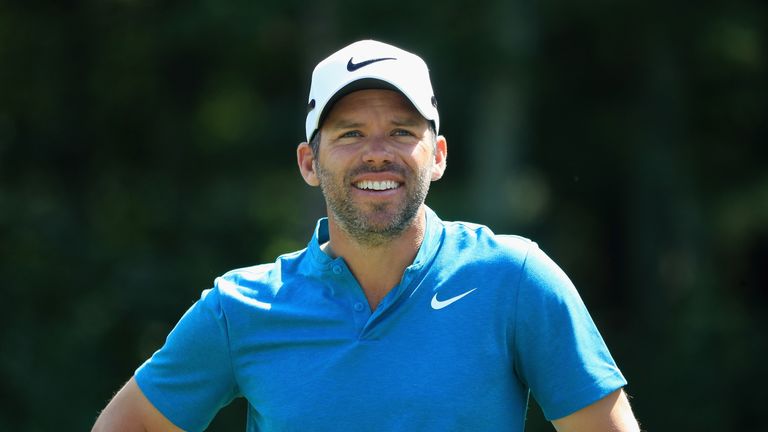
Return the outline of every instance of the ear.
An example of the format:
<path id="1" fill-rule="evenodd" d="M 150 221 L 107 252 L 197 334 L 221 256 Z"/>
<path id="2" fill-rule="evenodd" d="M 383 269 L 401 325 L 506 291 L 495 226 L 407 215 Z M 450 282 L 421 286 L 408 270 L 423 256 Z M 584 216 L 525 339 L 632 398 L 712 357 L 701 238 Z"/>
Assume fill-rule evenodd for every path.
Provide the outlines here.
<path id="1" fill-rule="evenodd" d="M 316 172 L 314 163 L 315 159 L 312 149 L 307 142 L 301 142 L 297 148 L 297 160 L 300 172 L 306 183 L 311 186 L 319 186 L 320 183 Z"/>
<path id="2" fill-rule="evenodd" d="M 431 176 L 431 180 L 434 181 L 438 180 L 442 177 L 444 172 L 446 168 L 447 152 L 447 142 L 444 136 L 441 135 L 436 137 L 436 142 L 434 156 L 434 163 L 432 169 Z"/>

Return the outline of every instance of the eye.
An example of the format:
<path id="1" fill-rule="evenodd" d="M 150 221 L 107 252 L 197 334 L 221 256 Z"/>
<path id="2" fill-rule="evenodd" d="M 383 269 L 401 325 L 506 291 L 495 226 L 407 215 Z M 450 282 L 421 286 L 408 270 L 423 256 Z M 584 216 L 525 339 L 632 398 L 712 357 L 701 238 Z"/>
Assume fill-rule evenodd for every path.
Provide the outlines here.
<path id="1" fill-rule="evenodd" d="M 342 133 L 339 138 L 352 138 L 361 137 L 362 135 L 361 131 L 356 130 L 353 130 Z"/>
<path id="2" fill-rule="evenodd" d="M 414 134 L 407 130 L 403 129 L 397 129 L 392 132 L 393 137 L 394 136 L 414 136 Z"/>

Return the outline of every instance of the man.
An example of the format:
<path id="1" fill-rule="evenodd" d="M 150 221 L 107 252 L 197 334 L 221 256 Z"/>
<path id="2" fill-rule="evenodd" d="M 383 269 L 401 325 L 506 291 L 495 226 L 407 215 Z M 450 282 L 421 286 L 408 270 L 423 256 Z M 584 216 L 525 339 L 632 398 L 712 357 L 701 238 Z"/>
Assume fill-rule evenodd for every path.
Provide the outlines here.
<path id="1" fill-rule="evenodd" d="M 569 279 L 529 239 L 493 234 L 488 228 L 474 224 L 443 222 L 424 203 L 430 183 L 441 178 L 446 167 L 447 143 L 439 133 L 439 118 L 426 64 L 416 55 L 376 41 L 360 41 L 340 50 L 319 64 L 313 72 L 306 125 L 307 141 L 297 147 L 299 169 L 307 184 L 321 187 L 329 217 L 320 220 L 307 249 L 279 257 L 275 263 L 236 270 L 223 275 L 182 318 L 165 343 L 113 399 L 96 422 L 93 430 L 204 430 L 219 409 L 238 396 L 248 399 L 248 431 L 523 431 L 529 391 L 559 431 L 635 431 L 639 429 L 622 389 L 626 384 Z"/>

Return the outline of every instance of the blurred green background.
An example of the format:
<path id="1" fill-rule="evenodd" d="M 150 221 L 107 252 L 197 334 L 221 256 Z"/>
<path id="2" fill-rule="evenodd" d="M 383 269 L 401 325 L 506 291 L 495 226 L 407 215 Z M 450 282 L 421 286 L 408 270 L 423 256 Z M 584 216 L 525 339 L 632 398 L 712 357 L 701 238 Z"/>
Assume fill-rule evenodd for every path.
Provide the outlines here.
<path id="1" fill-rule="evenodd" d="M 766 3 L 758 0 L 685 3 L 681 1 L 370 1 L 153 1 L 137 0 L 43 1 L 0 1 L 0 286 L 4 313 L 0 321 L 0 431 L 88 430 L 99 411 L 139 364 L 160 346 L 175 322 L 215 277 L 230 269 L 272 260 L 280 253 L 304 247 L 324 206 L 318 191 L 303 184 L 295 165 L 295 146 L 302 140 L 310 72 L 317 61 L 353 40 L 370 37 L 393 43 L 424 56 L 431 69 L 449 149 L 447 176 L 433 186 L 427 203 L 444 218 L 486 223 L 496 231 L 533 237 L 572 277 L 627 378 L 637 416 L 648 430 L 758 430 L 763 426 L 768 320 L 768 115 L 768 19 Z M 239 400 L 223 410 L 210 430 L 244 430 L 245 404 Z M 533 406 L 528 431 L 552 430 Z"/>

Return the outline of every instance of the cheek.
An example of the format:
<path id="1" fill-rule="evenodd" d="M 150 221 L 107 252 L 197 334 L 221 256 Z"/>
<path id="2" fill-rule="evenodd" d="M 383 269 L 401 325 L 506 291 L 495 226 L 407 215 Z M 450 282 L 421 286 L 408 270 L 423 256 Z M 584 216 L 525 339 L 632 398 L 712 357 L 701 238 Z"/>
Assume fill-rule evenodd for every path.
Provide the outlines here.
<path id="1" fill-rule="evenodd" d="M 343 183 L 344 176 L 344 172 L 340 171 L 338 167 L 329 166 L 326 164 L 318 164 L 316 168 L 316 173 L 318 182 L 328 187 L 338 187 L 338 183 Z"/>
<path id="2" fill-rule="evenodd" d="M 339 148 L 329 149 L 320 155 L 318 162 L 324 166 L 328 172 L 341 172 L 350 167 L 353 166 L 358 157 L 352 148 L 344 147 L 337 147 Z"/>
<path id="3" fill-rule="evenodd" d="M 419 168 L 422 170 L 431 169 L 434 164 L 434 153 L 431 148 L 427 149 L 421 148 L 415 152 L 411 155 L 411 159 L 408 164 Z"/>

